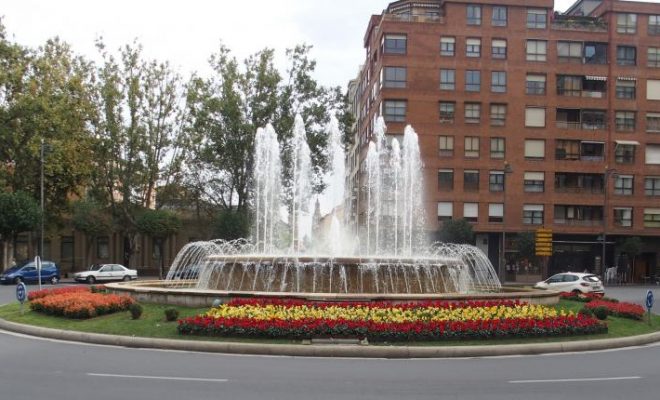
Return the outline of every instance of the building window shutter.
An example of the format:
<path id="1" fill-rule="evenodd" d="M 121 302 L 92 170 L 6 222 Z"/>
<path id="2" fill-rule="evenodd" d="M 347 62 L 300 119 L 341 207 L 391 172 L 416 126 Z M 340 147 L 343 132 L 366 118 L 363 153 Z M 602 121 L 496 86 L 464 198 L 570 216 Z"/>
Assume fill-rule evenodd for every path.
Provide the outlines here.
<path id="1" fill-rule="evenodd" d="M 525 111 L 525 127 L 545 127 L 545 122 L 546 112 L 544 108 L 528 107 Z"/>

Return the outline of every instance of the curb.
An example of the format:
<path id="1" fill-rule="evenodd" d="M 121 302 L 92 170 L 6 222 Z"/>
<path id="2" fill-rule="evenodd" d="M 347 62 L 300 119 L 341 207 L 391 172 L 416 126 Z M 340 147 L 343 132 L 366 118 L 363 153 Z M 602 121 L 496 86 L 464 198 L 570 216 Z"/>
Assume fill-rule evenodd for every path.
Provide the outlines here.
<path id="1" fill-rule="evenodd" d="M 525 355 L 603 350 L 645 345 L 660 342 L 660 332 L 624 338 L 589 340 L 566 342 L 504 345 L 453 346 L 431 347 L 399 346 L 324 345 L 299 345 L 198 341 L 149 338 L 90 333 L 55 329 L 15 323 L 0 318 L 0 329 L 32 336 L 68 341 L 133 348 L 158 349 L 214 353 L 311 357 L 381 358 L 389 359 L 490 357 L 498 356 Z"/>

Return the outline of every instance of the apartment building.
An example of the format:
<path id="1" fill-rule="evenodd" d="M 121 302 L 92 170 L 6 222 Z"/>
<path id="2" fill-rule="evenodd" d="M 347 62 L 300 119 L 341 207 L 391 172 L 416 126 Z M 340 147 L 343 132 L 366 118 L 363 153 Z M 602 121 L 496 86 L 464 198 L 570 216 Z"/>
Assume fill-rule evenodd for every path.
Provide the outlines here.
<path id="1" fill-rule="evenodd" d="M 563 13 L 555 12 L 553 0 L 403 0 L 390 3 L 380 15 L 372 15 L 364 37 L 365 61 L 352 92 L 355 100 L 357 153 L 364 159 L 376 117 L 384 116 L 390 135 L 400 135 L 409 123 L 419 133 L 425 178 L 428 231 L 436 231 L 445 220 L 463 218 L 473 223 L 477 245 L 485 251 L 504 280 L 533 280 L 541 278 L 540 264 L 547 262 L 549 273 L 567 270 L 602 272 L 617 265 L 630 281 L 646 281 L 658 272 L 660 239 L 660 4 L 609 0 L 580 0 Z M 518 244 L 524 232 L 534 232 L 539 228 L 553 229 L 553 255 L 547 260 L 520 258 Z M 621 244 L 635 235 L 643 240 L 637 255 Z M 365 220 L 359 199 L 346 203 L 359 222 Z M 359 193 L 360 179 L 351 179 L 356 188 L 350 193 Z"/>

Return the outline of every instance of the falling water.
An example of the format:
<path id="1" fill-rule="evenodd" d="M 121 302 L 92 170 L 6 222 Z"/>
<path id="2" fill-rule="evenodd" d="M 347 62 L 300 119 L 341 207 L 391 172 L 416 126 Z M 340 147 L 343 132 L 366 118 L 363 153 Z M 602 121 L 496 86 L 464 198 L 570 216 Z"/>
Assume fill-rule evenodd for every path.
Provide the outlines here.
<path id="1" fill-rule="evenodd" d="M 275 251 L 275 241 L 278 235 L 277 228 L 281 204 L 281 169 L 280 148 L 275 131 L 269 123 L 265 129 L 258 129 L 255 140 L 254 194 L 254 219 L 253 240 L 259 250 L 265 252 Z"/>
<path id="2" fill-rule="evenodd" d="M 295 252 L 300 251 L 304 237 L 302 215 L 308 212 L 308 206 L 311 196 L 311 161 L 310 150 L 307 142 L 305 128 L 303 120 L 300 115 L 296 115 L 294 123 L 292 143 L 291 144 L 292 158 L 292 179 L 291 183 L 292 203 L 290 219 L 291 227 L 291 249 Z"/>

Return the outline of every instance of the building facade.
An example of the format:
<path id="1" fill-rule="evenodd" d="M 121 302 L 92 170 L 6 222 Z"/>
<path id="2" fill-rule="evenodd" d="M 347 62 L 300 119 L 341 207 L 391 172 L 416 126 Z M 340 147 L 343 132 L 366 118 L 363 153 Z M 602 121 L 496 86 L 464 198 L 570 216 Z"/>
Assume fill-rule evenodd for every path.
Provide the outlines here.
<path id="1" fill-rule="evenodd" d="M 533 281 L 560 270 L 591 271 L 603 275 L 607 268 L 617 267 L 617 279 L 640 281 L 651 279 L 658 272 L 660 239 L 660 4 L 607 0 L 580 0 L 564 13 L 555 13 L 553 0 L 401 0 L 392 3 L 379 15 L 371 16 L 364 38 L 365 62 L 351 91 L 355 102 L 357 159 L 364 160 L 376 118 L 383 115 L 390 135 L 400 135 L 409 123 L 419 134 L 426 188 L 425 199 L 429 231 L 436 231 L 445 220 L 463 218 L 473 223 L 477 245 L 486 252 L 504 281 Z M 520 244 L 525 232 L 533 233 L 539 228 L 552 229 L 553 251 L 549 258 L 522 257 Z M 347 203 L 347 214 L 365 220 L 359 197 Z M 349 180 L 355 187 L 347 192 L 359 193 L 365 177 L 359 173 Z M 627 238 L 641 237 L 641 246 L 626 245 Z"/>

